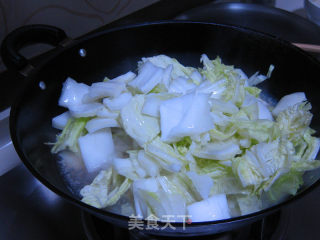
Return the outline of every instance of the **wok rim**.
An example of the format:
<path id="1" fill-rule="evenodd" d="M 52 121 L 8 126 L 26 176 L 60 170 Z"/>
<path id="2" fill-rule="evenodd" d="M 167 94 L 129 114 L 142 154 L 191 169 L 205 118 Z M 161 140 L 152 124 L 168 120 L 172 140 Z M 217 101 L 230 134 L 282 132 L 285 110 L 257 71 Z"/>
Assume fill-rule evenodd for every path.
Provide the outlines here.
<path id="1" fill-rule="evenodd" d="M 68 50 L 70 48 L 97 37 L 110 33 L 120 31 L 124 31 L 128 29 L 135 29 L 157 25 L 173 25 L 175 24 L 204 25 L 224 28 L 233 31 L 241 32 L 249 35 L 260 36 L 283 45 L 288 48 L 298 52 L 310 61 L 314 62 L 320 69 L 320 62 L 312 56 L 285 40 L 267 33 L 260 32 L 246 27 L 242 27 L 234 25 L 209 22 L 178 20 L 167 20 L 165 21 L 158 21 L 146 22 L 122 26 L 120 26 L 86 35 L 82 37 L 74 39 L 74 42 L 62 49 L 54 49 L 54 53 L 35 68 L 26 78 L 26 88 L 31 85 L 39 70 L 63 52 Z M 113 213 L 102 209 L 96 208 L 82 202 L 78 199 L 70 195 L 65 193 L 57 187 L 52 184 L 35 169 L 29 161 L 27 156 L 23 152 L 18 140 L 17 132 L 15 128 L 16 116 L 23 103 L 21 103 L 21 98 L 26 92 L 24 89 L 18 96 L 11 107 L 9 123 L 10 133 L 13 145 L 21 160 L 33 176 L 44 185 L 53 192 L 64 199 L 89 212 L 101 218 L 101 216 L 111 219 L 128 222 L 131 217 Z M 253 213 L 248 214 L 221 220 L 198 222 L 192 222 L 192 224 L 186 225 L 183 222 L 172 222 L 171 225 L 177 229 L 170 232 L 176 232 L 189 234 L 193 232 L 191 230 L 205 226 L 216 226 L 220 224 L 230 224 L 238 222 L 258 220 L 302 198 L 311 192 L 320 185 L 320 175 L 318 180 L 304 190 L 284 201 L 280 203 Z M 166 222 L 158 221 L 159 227 L 163 226 Z M 178 228 L 183 228 L 181 227 L 186 226 L 184 231 L 178 231 Z M 147 220 L 142 219 L 144 226 L 147 225 Z"/>

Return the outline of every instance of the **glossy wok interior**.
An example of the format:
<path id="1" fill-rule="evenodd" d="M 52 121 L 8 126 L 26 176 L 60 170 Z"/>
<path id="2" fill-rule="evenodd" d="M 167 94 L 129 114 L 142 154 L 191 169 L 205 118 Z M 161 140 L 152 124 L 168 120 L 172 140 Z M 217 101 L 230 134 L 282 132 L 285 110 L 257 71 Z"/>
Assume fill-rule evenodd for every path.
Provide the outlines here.
<path id="1" fill-rule="evenodd" d="M 141 25 L 133 27 L 126 27 L 100 33 L 78 40 L 74 44 L 56 52 L 54 57 L 45 62 L 40 66 L 29 76 L 28 83 L 24 88 L 24 92 L 18 99 L 12 109 L 10 123 L 12 139 L 16 149 L 22 160 L 32 173 L 43 183 L 52 190 L 73 203 L 105 220 L 124 227 L 128 225 L 128 218 L 93 208 L 80 202 L 78 193 L 72 193 L 62 178 L 56 163 L 56 157 L 50 153 L 50 146 L 44 143 L 53 142 L 58 132 L 51 127 L 51 118 L 65 111 L 57 105 L 63 81 L 69 76 L 80 82 L 89 83 L 100 81 L 106 76 L 111 78 L 136 68 L 137 61 L 144 57 L 160 54 L 164 54 L 177 58 L 183 65 L 200 66 L 200 55 L 205 52 L 210 58 L 221 57 L 224 63 L 239 67 L 251 76 L 257 69 L 266 74 L 270 64 L 275 64 L 275 69 L 270 80 L 261 85 L 264 94 L 276 100 L 282 96 L 297 91 L 304 91 L 312 104 L 314 116 L 312 127 L 320 132 L 320 119 L 318 115 L 320 104 L 320 95 L 317 89 L 317 79 L 320 74 L 320 65 L 315 59 L 288 43 L 263 34 L 228 26 L 199 23 L 180 23 L 168 22 Z M 183 230 L 181 224 L 172 224 L 176 227 L 175 231 L 169 228 L 159 231 L 154 231 L 153 234 L 170 235 L 174 236 L 179 232 L 188 235 L 208 234 L 230 230 L 259 219 L 288 203 L 288 201 L 277 206 L 249 215 L 215 222 L 193 223 Z M 318 185 L 318 180 L 313 186 L 290 200 L 295 200 Z M 86 49 L 86 56 L 82 57 L 78 54 L 81 48 Z M 42 90 L 39 86 L 40 81 L 45 82 L 46 89 Z M 319 178 L 311 172 L 312 182 Z"/>

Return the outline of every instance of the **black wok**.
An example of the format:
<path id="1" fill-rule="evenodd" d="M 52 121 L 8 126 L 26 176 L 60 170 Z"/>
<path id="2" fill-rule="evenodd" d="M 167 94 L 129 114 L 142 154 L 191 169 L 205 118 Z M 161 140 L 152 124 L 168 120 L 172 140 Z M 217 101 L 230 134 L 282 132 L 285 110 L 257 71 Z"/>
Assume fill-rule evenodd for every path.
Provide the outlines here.
<path id="1" fill-rule="evenodd" d="M 106 75 L 111 78 L 136 68 L 136 63 L 142 57 L 163 54 L 175 57 L 185 65 L 200 66 L 199 58 L 202 53 L 206 53 L 211 59 L 219 55 L 226 64 L 234 65 L 243 69 L 246 73 L 251 74 L 260 69 L 262 73 L 267 72 L 269 65 L 273 63 L 276 67 L 271 78 L 260 86 L 263 90 L 263 94 L 274 100 L 278 100 L 284 95 L 298 91 L 304 91 L 313 107 L 314 118 L 311 126 L 320 133 L 320 119 L 318 115 L 320 104 L 320 95 L 317 88 L 317 79 L 320 74 L 320 64 L 311 56 L 287 42 L 272 36 L 242 28 L 210 23 L 182 22 L 161 22 L 122 27 L 97 33 L 76 40 L 68 39 L 63 31 L 53 27 L 41 25 L 23 27 L 11 33 L 3 42 L 1 51 L 4 62 L 10 68 L 20 72 L 25 79 L 26 84 L 21 84 L 22 93 L 12 107 L 10 117 L 10 130 L 13 143 L 21 159 L 33 175 L 54 192 L 72 203 L 104 220 L 122 227 L 127 228 L 129 218 L 94 208 L 81 202 L 78 193 L 74 193 L 64 180 L 57 165 L 57 156 L 50 154 L 50 147 L 44 143 L 55 141 L 57 131 L 51 127 L 51 118 L 65 111 L 57 105 L 63 81 L 69 76 L 80 82 L 89 84 L 96 81 L 101 81 Z M 320 181 L 317 171 L 307 173 L 307 181 L 297 195 L 288 200 L 270 208 L 249 215 L 212 222 L 192 223 L 184 229 L 181 223 L 172 223 L 176 230 L 168 228 L 159 231 L 155 230 L 147 232 L 153 234 L 175 236 L 183 234 L 187 236 L 202 235 L 228 231 L 256 221 L 278 210 L 287 204 L 302 197 L 319 185 Z M 32 66 L 28 60 L 17 53 L 20 48 L 33 42 L 42 42 L 57 46 L 49 57 L 37 66 Z"/>

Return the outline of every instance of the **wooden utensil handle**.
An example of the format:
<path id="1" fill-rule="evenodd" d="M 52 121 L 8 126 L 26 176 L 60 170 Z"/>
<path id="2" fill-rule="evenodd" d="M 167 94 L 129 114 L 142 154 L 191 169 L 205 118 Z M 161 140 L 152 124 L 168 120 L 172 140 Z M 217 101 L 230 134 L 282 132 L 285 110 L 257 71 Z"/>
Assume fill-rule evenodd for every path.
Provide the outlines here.
<path id="1" fill-rule="evenodd" d="M 303 43 L 291 43 L 294 45 L 302 49 L 307 52 L 314 53 L 320 53 L 320 45 L 307 44 Z"/>

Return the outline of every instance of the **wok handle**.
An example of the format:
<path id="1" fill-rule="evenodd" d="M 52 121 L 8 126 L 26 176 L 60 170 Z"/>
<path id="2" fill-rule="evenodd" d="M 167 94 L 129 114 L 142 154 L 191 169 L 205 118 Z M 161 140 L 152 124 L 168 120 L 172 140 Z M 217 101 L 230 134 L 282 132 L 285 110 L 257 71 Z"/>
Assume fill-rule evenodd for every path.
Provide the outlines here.
<path id="1" fill-rule="evenodd" d="M 68 38 L 64 31 L 56 27 L 47 25 L 35 24 L 37 25 L 29 25 L 18 28 L 13 31 L 6 36 L 2 43 L 1 48 L 1 54 L 4 64 L 10 69 L 18 71 L 23 69 L 30 65 L 28 60 L 18 52 L 21 48 L 37 43 L 44 43 L 49 44 L 54 46 L 58 46 L 62 42 Z"/>

